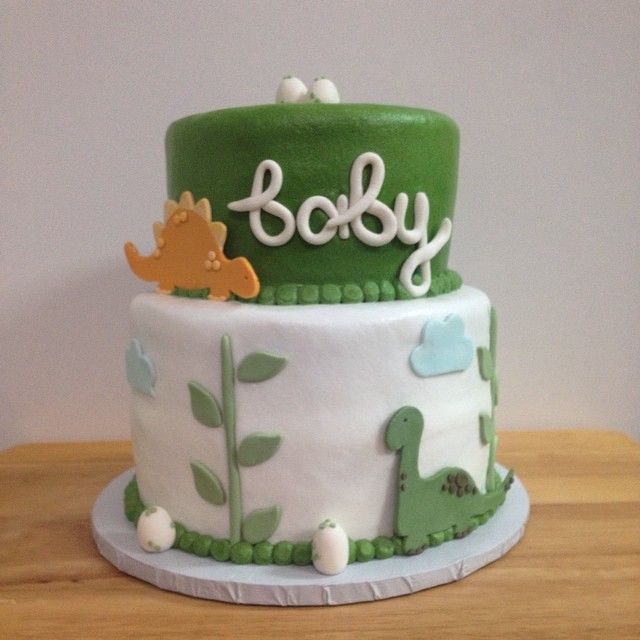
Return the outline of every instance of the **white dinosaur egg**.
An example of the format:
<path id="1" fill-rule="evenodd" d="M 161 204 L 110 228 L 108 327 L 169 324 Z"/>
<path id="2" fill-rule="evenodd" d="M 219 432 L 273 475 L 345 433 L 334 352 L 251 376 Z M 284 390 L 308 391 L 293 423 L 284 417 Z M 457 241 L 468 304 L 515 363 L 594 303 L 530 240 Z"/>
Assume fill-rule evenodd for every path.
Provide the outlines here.
<path id="1" fill-rule="evenodd" d="M 341 573 L 348 566 L 349 552 L 349 542 L 348 537 L 343 528 L 332 520 L 328 519 L 319 525 L 319 528 L 312 537 L 312 561 L 315 568 L 318 572 L 328 575 L 335 575 Z"/>
<path id="2" fill-rule="evenodd" d="M 152 506 L 145 509 L 138 519 L 137 528 L 137 535 L 139 544 L 145 551 L 154 552 L 159 552 L 168 550 L 174 544 L 176 533 L 175 526 L 168 512 L 161 507 L 156 506 Z"/>
<path id="3" fill-rule="evenodd" d="M 315 79 L 308 93 L 307 99 L 309 102 L 332 103 L 340 103 L 340 97 L 336 85 L 331 80 L 321 77 Z"/>
<path id="4" fill-rule="evenodd" d="M 287 76 L 279 82 L 276 94 L 276 103 L 294 103 L 305 102 L 307 95 L 307 87 L 301 80 L 293 76 Z"/>

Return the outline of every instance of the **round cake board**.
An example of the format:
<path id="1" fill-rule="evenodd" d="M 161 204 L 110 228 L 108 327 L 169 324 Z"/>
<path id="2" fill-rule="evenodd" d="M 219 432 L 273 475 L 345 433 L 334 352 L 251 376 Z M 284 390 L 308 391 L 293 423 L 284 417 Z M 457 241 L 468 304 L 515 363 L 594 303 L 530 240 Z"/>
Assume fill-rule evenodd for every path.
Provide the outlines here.
<path id="1" fill-rule="evenodd" d="M 490 520 L 465 538 L 448 542 L 428 549 L 418 556 L 397 556 L 387 559 L 351 564 L 340 575 L 328 576 L 319 573 L 311 566 L 237 565 L 230 562 L 222 563 L 173 549 L 162 553 L 149 553 L 139 548 L 135 527 L 125 518 L 123 500 L 125 487 L 135 474 L 130 469 L 114 479 L 103 491 L 95 503 L 92 514 L 92 530 L 99 552 L 117 568 L 123 572 L 164 589 L 200 598 L 243 604 L 292 606 L 335 605 L 383 599 L 408 594 L 461 579 L 506 554 L 522 538 L 529 511 L 529 498 L 523 485 L 516 477 L 504 503 Z M 501 476 L 506 472 L 498 466 Z"/>

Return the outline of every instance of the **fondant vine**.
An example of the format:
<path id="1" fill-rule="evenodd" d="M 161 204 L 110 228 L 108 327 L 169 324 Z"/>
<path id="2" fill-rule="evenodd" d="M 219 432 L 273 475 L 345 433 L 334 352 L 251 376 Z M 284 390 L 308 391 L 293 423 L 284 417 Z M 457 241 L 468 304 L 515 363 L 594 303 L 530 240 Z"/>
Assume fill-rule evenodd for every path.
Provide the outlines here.
<path id="1" fill-rule="evenodd" d="M 236 435 L 235 365 L 233 359 L 231 339 L 227 334 L 221 338 L 222 388 L 222 407 L 212 392 L 198 382 L 192 381 L 188 383 L 193 417 L 202 425 L 211 428 L 224 427 L 227 459 L 227 486 L 229 517 L 230 543 L 258 543 L 271 537 L 278 527 L 281 517 L 281 508 L 277 505 L 257 509 L 243 517 L 240 467 L 260 464 L 270 459 L 277 451 L 281 442 L 280 434 L 257 432 L 250 434 L 238 446 Z M 263 382 L 277 375 L 284 367 L 287 361 L 284 357 L 263 352 L 255 352 L 246 356 L 240 363 L 237 370 L 238 381 L 250 383 Z M 221 482 L 213 470 L 200 460 L 191 460 L 191 466 L 195 488 L 200 496 L 209 503 L 216 505 L 226 504 L 227 497 Z M 247 554 L 246 547 L 240 546 L 233 552 L 240 564 Z"/>
<path id="2" fill-rule="evenodd" d="M 490 311 L 490 341 L 489 348 L 481 347 L 477 349 L 479 368 L 482 379 L 490 382 L 492 406 L 491 414 L 482 413 L 479 418 L 480 424 L 480 435 L 482 443 L 489 446 L 489 457 L 486 483 L 487 491 L 495 489 L 495 459 L 498 440 L 495 430 L 495 408 L 498 403 L 498 377 L 496 365 L 497 331 L 497 315 L 493 306 Z"/>

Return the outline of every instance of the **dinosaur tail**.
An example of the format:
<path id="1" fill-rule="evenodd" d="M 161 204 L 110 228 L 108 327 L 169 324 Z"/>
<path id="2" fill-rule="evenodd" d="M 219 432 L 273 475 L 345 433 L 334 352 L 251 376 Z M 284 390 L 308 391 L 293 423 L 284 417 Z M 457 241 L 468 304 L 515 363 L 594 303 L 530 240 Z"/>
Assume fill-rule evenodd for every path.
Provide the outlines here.
<path id="1" fill-rule="evenodd" d="M 153 260 L 149 257 L 141 256 L 133 243 L 127 242 L 124 247 L 125 254 L 129 265 L 133 273 L 140 278 L 146 281 L 157 281 Z"/>
<path id="2" fill-rule="evenodd" d="M 503 481 L 499 484 L 495 490 L 486 494 L 484 508 L 485 512 L 495 511 L 505 500 L 506 494 L 512 485 L 514 480 L 514 475 L 513 470 L 510 470 L 505 477 Z"/>

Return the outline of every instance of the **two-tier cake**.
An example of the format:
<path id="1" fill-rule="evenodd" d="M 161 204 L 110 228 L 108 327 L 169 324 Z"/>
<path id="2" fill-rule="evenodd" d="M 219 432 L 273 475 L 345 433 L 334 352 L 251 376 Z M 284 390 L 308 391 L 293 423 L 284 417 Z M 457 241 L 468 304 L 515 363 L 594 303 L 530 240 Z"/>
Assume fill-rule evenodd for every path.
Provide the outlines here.
<path id="1" fill-rule="evenodd" d="M 135 477 L 125 492 L 126 516 L 137 525 L 140 544 L 150 552 L 174 547 L 218 562 L 312 565 L 325 574 L 339 573 L 350 563 L 414 554 L 468 534 L 488 520 L 505 499 L 513 474 L 501 478 L 494 468 L 496 449 L 494 418 L 498 389 L 496 370 L 496 315 L 485 293 L 462 284 L 460 276 L 447 267 L 457 177 L 458 129 L 445 115 L 416 108 L 338 103 L 334 85 L 320 78 L 308 93 L 291 77 L 280 84 L 278 104 L 222 110 L 188 117 L 171 124 L 166 139 L 169 198 L 161 221 L 154 224 L 155 249 L 146 256 L 129 243 L 124 247 L 133 272 L 158 286 L 157 292 L 140 294 L 132 303 L 132 341 L 127 352 L 127 375 L 132 388 Z"/>

